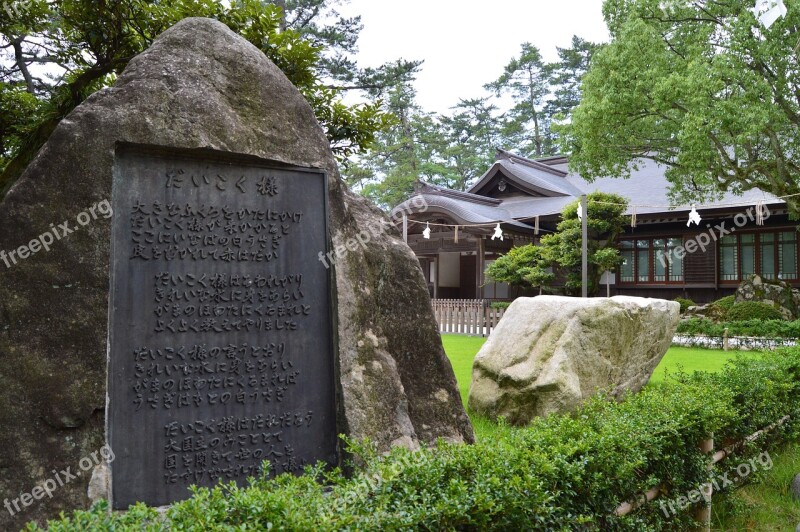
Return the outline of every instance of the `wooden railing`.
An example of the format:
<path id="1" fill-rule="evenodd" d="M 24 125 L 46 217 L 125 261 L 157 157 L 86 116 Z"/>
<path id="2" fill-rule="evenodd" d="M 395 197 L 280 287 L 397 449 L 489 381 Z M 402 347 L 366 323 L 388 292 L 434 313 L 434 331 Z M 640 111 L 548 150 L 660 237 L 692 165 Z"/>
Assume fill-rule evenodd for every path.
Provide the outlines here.
<path id="1" fill-rule="evenodd" d="M 709 435 L 709 438 L 701 442 L 699 447 L 702 452 L 710 456 L 709 470 L 713 471 L 714 465 L 728 457 L 738 449 L 757 440 L 761 436 L 776 429 L 791 419 L 790 415 L 785 415 L 777 421 L 747 437 L 742 441 L 714 452 L 714 443 L 713 434 Z M 713 493 L 713 483 L 708 483 L 701 486 L 697 486 L 695 491 L 700 491 L 706 502 L 695 505 L 695 519 L 698 523 L 699 530 L 710 531 L 711 519 L 711 500 Z M 617 516 L 625 516 L 662 495 L 666 490 L 665 485 L 658 485 L 646 492 L 639 495 L 636 500 L 624 502 L 613 512 Z"/>
<path id="2" fill-rule="evenodd" d="M 437 323 L 441 333 L 470 335 L 487 337 L 494 330 L 505 313 L 505 309 L 492 309 L 486 300 L 478 300 L 436 299 L 431 301 Z"/>

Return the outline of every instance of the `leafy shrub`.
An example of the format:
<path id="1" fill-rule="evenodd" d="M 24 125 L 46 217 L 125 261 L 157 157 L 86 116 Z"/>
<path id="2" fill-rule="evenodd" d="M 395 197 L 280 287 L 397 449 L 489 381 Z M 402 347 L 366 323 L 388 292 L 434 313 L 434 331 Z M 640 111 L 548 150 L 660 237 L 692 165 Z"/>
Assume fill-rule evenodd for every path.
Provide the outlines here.
<path id="1" fill-rule="evenodd" d="M 730 295 L 719 299 L 713 302 L 712 304 L 725 310 L 726 312 L 731 309 L 735 303 L 735 295 Z"/>
<path id="2" fill-rule="evenodd" d="M 683 320 L 678 324 L 677 333 L 687 335 L 720 336 L 722 336 L 726 325 L 716 323 L 706 318 L 689 318 L 691 319 Z"/>
<path id="3" fill-rule="evenodd" d="M 511 302 L 495 301 L 490 304 L 491 308 L 500 310 L 501 309 L 506 309 L 510 306 Z"/>
<path id="4" fill-rule="evenodd" d="M 695 302 L 689 299 L 678 297 L 673 300 L 680 304 L 680 312 L 681 314 L 685 313 L 688 308 L 692 306 L 696 306 Z"/>
<path id="5" fill-rule="evenodd" d="M 78 511 L 49 523 L 50 530 L 232 530 L 236 529 L 317 530 L 507 530 L 516 529 L 557 530 L 634 530 L 687 529 L 692 525 L 689 511 L 667 518 L 656 503 L 647 504 L 625 518 L 612 515 L 616 506 L 664 482 L 672 494 L 684 494 L 709 481 L 708 456 L 700 453 L 696 444 L 713 431 L 716 442 L 737 442 L 788 414 L 793 418 L 767 437 L 774 442 L 797 435 L 797 416 L 800 412 L 800 349 L 794 347 L 755 359 L 738 358 L 718 374 L 679 374 L 661 384 L 625 398 L 621 403 L 599 395 L 571 415 L 554 415 L 538 419 L 524 429 L 502 431 L 503 437 L 473 445 L 445 443 L 414 452 L 399 448 L 382 457 L 367 443 L 350 443 L 351 449 L 363 462 L 348 479 L 340 471 L 324 472 L 321 467 L 307 469 L 306 475 L 255 479 L 247 489 L 230 484 L 210 489 L 195 489 L 191 499 L 173 505 L 162 518 L 153 510 L 138 505 L 132 512 L 109 514 L 103 503 L 86 512 Z M 763 437 L 736 451 L 743 454 L 727 459 L 737 465 L 770 445 Z"/>
<path id="6" fill-rule="evenodd" d="M 697 335 L 722 337 L 727 327 L 730 336 L 773 338 L 800 338 L 800 320 L 793 321 L 752 319 L 752 320 L 717 323 L 704 318 L 692 318 L 679 323 L 677 332 L 686 335 Z"/>
<path id="7" fill-rule="evenodd" d="M 727 319 L 731 321 L 741 321 L 754 319 L 761 320 L 778 320 L 782 319 L 782 315 L 778 309 L 768 304 L 755 301 L 744 301 L 733 305 L 727 313 Z"/>

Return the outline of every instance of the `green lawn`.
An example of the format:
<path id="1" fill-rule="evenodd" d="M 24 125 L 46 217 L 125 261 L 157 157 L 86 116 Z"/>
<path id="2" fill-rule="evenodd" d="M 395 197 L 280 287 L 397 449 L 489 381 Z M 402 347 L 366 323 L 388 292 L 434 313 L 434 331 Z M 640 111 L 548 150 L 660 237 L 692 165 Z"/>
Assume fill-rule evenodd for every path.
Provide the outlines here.
<path id="1" fill-rule="evenodd" d="M 791 444 L 771 454 L 774 466 L 760 483 L 745 486 L 729 495 L 715 497 L 712 506 L 713 530 L 726 531 L 743 530 L 762 531 L 793 530 L 800 521 L 800 504 L 792 500 L 789 490 L 792 478 L 800 471 L 800 444 Z M 713 350 L 697 348 L 671 347 L 654 372 L 649 384 L 656 384 L 664 381 L 665 375 L 681 370 L 690 373 L 696 371 L 719 372 L 727 361 L 737 356 L 761 356 L 760 353 Z M 473 359 L 484 343 L 485 338 L 454 335 L 441 335 L 445 350 L 454 368 L 463 402 L 467 403 Z M 507 426 L 500 426 L 490 420 L 469 413 L 478 439 L 502 438 L 503 433 L 515 429 Z"/>
<path id="2" fill-rule="evenodd" d="M 773 466 L 759 482 L 746 485 L 739 489 L 721 497 L 714 497 L 712 507 L 712 531 L 793 531 L 800 521 L 800 503 L 793 500 L 790 491 L 792 479 L 800 470 L 800 445 L 794 443 L 770 452 Z"/>
<path id="3" fill-rule="evenodd" d="M 703 371 L 715 372 L 721 370 L 725 363 L 741 352 L 705 349 L 699 348 L 671 347 L 653 373 L 650 382 L 655 383 L 662 382 L 666 374 L 673 373 L 681 369 L 686 372 Z M 444 334 L 442 338 L 445 350 L 454 369 L 463 401 L 466 406 L 471 376 L 472 361 L 484 343 L 486 338 Z M 760 353 L 742 352 L 742 356 L 760 356 Z"/>

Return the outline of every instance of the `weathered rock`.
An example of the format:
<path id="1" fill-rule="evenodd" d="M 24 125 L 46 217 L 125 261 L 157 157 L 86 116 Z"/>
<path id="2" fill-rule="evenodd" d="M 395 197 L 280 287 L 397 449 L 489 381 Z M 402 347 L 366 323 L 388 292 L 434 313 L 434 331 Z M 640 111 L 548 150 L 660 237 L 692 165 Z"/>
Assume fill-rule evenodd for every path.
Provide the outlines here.
<path id="1" fill-rule="evenodd" d="M 679 320 L 679 303 L 670 301 L 619 296 L 611 298 L 584 299 L 556 296 L 540 296 L 533 298 L 519 298 L 512 304 L 475 359 L 468 405 L 476 412 L 493 418 L 504 417 L 511 423 L 519 425 L 527 423 L 537 416 L 573 410 L 584 400 L 601 390 L 608 390 L 616 397 L 627 391 L 637 392 L 646 384 L 655 368 L 669 347 Z"/>
<path id="2" fill-rule="evenodd" d="M 800 500 L 800 472 L 792 479 L 791 490 L 791 494 L 795 500 Z"/>
<path id="3" fill-rule="evenodd" d="M 759 275 L 752 275 L 744 279 L 737 289 L 735 296 L 736 303 L 747 301 L 755 301 L 764 303 L 774 307 L 781 312 L 784 319 L 793 320 L 800 317 L 800 292 L 784 281 L 763 280 Z"/>
<path id="4" fill-rule="evenodd" d="M 711 303 L 703 305 L 690 306 L 681 317 L 681 319 L 701 318 L 705 318 L 717 321 L 722 320 L 725 314 L 725 310 L 717 305 Z"/>
<path id="5" fill-rule="evenodd" d="M 95 94 L 63 120 L 0 207 L 0 250 L 14 249 L 93 205 L 110 198 L 114 144 L 120 141 L 190 149 L 203 148 L 242 153 L 270 160 L 323 169 L 330 175 L 330 224 L 334 246 L 342 252 L 335 265 L 335 286 L 337 291 L 340 430 L 355 437 L 370 437 L 382 451 L 393 445 L 415 446 L 441 438 L 459 442 L 473 442 L 472 428 L 462 406 L 453 372 L 443 350 L 418 261 L 393 228 L 377 231 L 366 246 L 344 246 L 360 230 L 386 226 L 384 214 L 343 186 L 324 134 L 308 104 L 277 67 L 257 49 L 218 22 L 205 19 L 186 19 L 159 37 L 147 51 L 133 59 L 114 87 Z M 103 217 L 10 268 L 0 264 L 0 495 L 14 498 L 52 475 L 51 470 L 72 467 L 104 445 L 107 311 L 110 223 Z M 89 475 L 84 475 L 11 518 L 6 511 L 0 512 L 0 529 L 18 528 L 25 521 L 88 505 Z"/>

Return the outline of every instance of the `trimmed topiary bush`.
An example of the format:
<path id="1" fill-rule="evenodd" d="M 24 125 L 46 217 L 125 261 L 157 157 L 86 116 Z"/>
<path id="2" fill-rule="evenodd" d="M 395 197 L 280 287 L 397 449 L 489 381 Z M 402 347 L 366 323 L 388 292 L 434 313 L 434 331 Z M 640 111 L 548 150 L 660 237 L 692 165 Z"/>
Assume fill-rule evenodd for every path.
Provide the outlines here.
<path id="1" fill-rule="evenodd" d="M 725 310 L 726 312 L 732 308 L 735 303 L 735 295 L 730 295 L 719 299 L 713 302 L 712 304 Z"/>
<path id="2" fill-rule="evenodd" d="M 711 303 L 708 310 L 707 315 L 713 319 L 719 321 L 723 321 L 728 319 L 727 313 L 732 308 L 735 303 L 735 295 L 731 295 L 719 299 Z"/>
<path id="3" fill-rule="evenodd" d="M 727 313 L 727 318 L 729 321 L 762 320 L 781 320 L 783 317 L 780 311 L 774 307 L 765 303 L 754 301 L 744 301 L 733 305 Z"/>
<path id="4" fill-rule="evenodd" d="M 688 308 L 692 306 L 696 306 L 695 302 L 689 299 L 678 297 L 673 300 L 680 304 L 680 312 L 681 314 L 685 313 Z"/>

